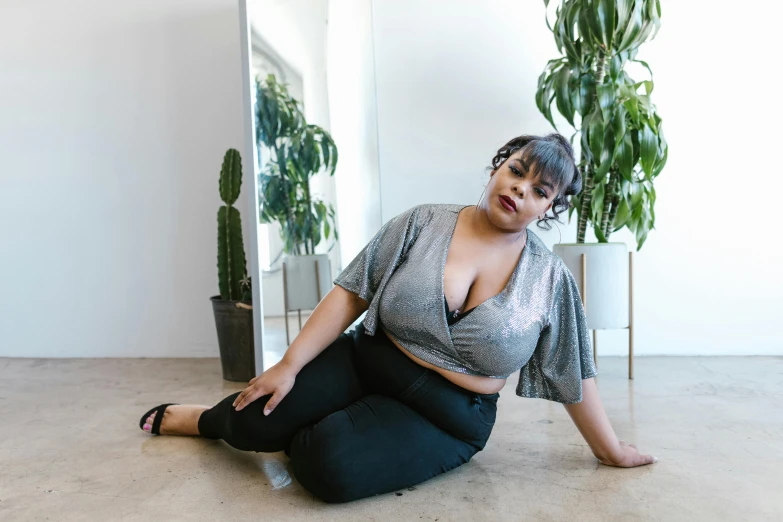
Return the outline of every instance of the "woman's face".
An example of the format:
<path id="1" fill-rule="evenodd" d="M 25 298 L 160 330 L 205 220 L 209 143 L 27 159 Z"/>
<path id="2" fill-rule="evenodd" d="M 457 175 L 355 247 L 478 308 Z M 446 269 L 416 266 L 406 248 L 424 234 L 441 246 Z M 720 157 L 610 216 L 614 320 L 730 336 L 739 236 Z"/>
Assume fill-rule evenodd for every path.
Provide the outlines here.
<path id="1" fill-rule="evenodd" d="M 513 154 L 491 174 L 491 179 L 486 190 L 487 194 L 482 206 L 486 211 L 491 222 L 499 228 L 511 231 L 522 231 L 528 224 L 542 216 L 552 207 L 553 201 L 557 195 L 556 188 L 536 175 L 535 164 L 529 165 L 522 156 L 524 151 L 520 150 Z"/>

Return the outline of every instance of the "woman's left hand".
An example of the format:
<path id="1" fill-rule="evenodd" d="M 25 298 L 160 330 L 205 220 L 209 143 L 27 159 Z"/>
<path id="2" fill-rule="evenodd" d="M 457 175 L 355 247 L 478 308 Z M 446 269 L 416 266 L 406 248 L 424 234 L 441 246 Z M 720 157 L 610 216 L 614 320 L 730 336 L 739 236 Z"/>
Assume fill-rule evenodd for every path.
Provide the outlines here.
<path id="1" fill-rule="evenodd" d="M 619 440 L 619 448 L 609 457 L 603 457 L 596 456 L 601 463 L 611 466 L 628 468 L 651 464 L 658 462 L 657 458 L 650 455 L 641 454 L 635 444 L 627 444 L 624 440 Z"/>

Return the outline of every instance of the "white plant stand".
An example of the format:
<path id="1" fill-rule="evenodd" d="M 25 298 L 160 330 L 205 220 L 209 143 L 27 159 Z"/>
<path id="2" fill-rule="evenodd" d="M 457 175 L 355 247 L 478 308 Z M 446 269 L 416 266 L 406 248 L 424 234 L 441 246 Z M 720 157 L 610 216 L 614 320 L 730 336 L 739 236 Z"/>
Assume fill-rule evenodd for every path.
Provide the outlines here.
<path id="1" fill-rule="evenodd" d="M 593 357 L 597 368 L 597 329 L 628 329 L 628 378 L 633 379 L 634 318 L 633 311 L 633 251 L 628 251 L 626 257 L 623 251 L 627 249 L 624 243 L 592 243 L 574 244 L 555 244 L 555 253 L 561 257 L 579 284 L 581 297 L 587 318 L 588 328 L 592 330 Z M 624 280 L 624 259 L 627 259 L 627 287 Z M 592 260 L 593 266 L 592 270 L 588 270 L 588 257 Z M 592 290 L 593 286 L 602 292 L 593 294 Z"/>

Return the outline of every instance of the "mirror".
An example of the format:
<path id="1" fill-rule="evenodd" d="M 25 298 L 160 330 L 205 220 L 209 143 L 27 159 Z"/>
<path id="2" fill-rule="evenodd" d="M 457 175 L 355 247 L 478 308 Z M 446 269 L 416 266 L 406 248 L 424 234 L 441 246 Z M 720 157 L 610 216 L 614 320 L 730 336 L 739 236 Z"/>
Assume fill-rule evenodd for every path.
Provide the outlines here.
<path id="1" fill-rule="evenodd" d="M 263 307 L 263 369 L 279 361 L 321 297 L 332 288 L 332 280 L 382 225 L 379 188 L 377 144 L 371 50 L 370 4 L 332 5 L 326 0 L 288 1 L 248 0 L 246 4 L 250 51 L 247 64 L 250 70 L 252 105 L 246 104 L 256 125 L 256 162 L 259 199 L 258 255 Z M 268 128 L 257 111 L 283 111 L 290 115 L 290 128 Z M 340 26 L 350 30 L 351 37 L 339 34 Z M 291 209 L 290 201 L 296 201 L 296 209 Z"/>

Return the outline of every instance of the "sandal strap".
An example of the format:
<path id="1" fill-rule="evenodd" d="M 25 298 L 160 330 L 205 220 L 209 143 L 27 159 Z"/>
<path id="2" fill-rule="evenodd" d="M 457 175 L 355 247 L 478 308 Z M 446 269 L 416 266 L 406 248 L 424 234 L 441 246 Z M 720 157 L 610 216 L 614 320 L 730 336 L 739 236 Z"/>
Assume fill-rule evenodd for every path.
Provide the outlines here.
<path id="1" fill-rule="evenodd" d="M 149 432 L 155 435 L 160 435 L 160 423 L 163 422 L 163 414 L 169 406 L 175 406 L 179 403 L 174 402 L 170 402 L 165 404 L 162 404 L 155 409 L 156 412 L 155 417 L 152 422 L 152 428 Z"/>

